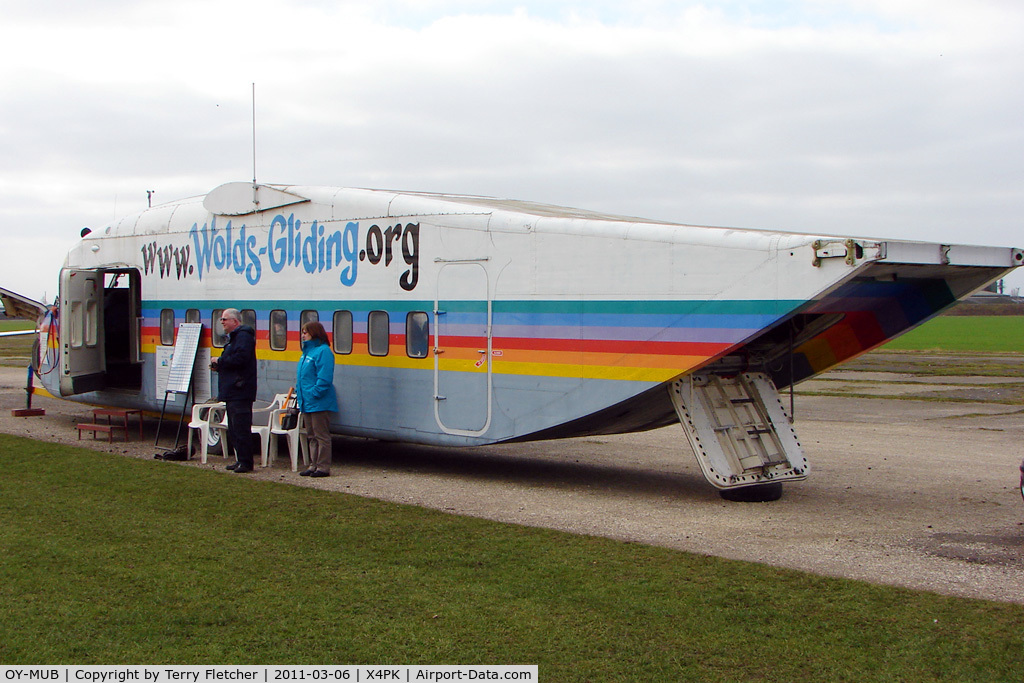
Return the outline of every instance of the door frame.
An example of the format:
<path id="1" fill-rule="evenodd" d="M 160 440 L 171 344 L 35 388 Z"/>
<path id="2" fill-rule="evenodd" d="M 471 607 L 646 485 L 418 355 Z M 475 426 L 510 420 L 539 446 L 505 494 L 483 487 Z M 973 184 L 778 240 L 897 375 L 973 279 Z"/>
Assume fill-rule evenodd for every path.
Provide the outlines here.
<path id="1" fill-rule="evenodd" d="M 96 391 L 111 387 L 141 390 L 141 275 L 137 269 L 129 267 L 83 268 L 68 267 L 61 270 L 59 284 L 60 394 L 66 396 Z M 130 294 L 107 299 L 107 280 L 110 276 L 116 279 L 128 277 L 127 285 L 110 289 L 127 289 Z M 109 334 L 127 335 L 126 344 L 107 348 Z M 114 317 L 107 319 L 107 306 L 115 306 Z M 113 324 L 120 320 L 115 330 L 108 330 L 108 323 Z"/>
<path id="2" fill-rule="evenodd" d="M 439 428 L 447 434 L 467 436 L 480 436 L 488 431 L 492 417 L 493 402 L 492 351 L 492 303 L 490 293 L 490 279 L 485 263 L 488 259 L 468 259 L 445 261 L 438 272 L 434 306 L 434 394 L 433 399 L 435 420 Z M 441 367 L 443 359 L 447 362 L 444 331 L 449 327 L 441 321 L 449 314 L 449 304 L 454 302 L 484 303 L 486 312 L 481 348 L 476 350 L 481 356 L 474 365 L 478 368 L 482 367 L 482 372 L 468 373 L 463 370 L 446 370 Z M 486 394 L 485 409 L 483 424 L 476 429 L 466 425 L 453 426 L 444 422 L 444 414 L 450 412 L 442 409 L 442 404 L 450 398 L 444 394 L 450 386 L 446 380 L 454 380 L 456 374 L 464 378 L 480 373 L 482 382 L 473 385 L 473 396 L 469 400 L 480 400 L 475 387 L 481 387 Z M 456 298 L 444 289 L 447 284 L 446 273 L 451 277 L 456 269 L 460 270 L 459 278 L 464 273 L 470 273 L 466 267 L 478 268 L 480 272 L 471 274 L 470 278 L 476 279 L 473 285 L 481 283 L 478 277 L 482 275 L 482 289 L 474 286 L 472 291 L 459 292 Z M 471 362 L 464 358 L 463 362 Z"/>

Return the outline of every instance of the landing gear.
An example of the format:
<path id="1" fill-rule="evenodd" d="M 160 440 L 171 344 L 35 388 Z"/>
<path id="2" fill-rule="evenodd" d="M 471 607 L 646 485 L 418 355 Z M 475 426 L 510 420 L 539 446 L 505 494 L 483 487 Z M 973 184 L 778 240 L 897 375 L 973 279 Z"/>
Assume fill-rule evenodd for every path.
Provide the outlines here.
<path id="1" fill-rule="evenodd" d="M 782 494 L 782 482 L 806 479 L 808 472 L 807 460 L 774 384 L 768 375 L 758 372 L 746 372 L 733 375 L 709 374 L 691 375 L 668 386 L 670 398 L 706 480 L 717 487 L 727 486 L 719 491 L 722 499 L 739 502 L 764 502 L 778 500 Z"/>
<path id="2" fill-rule="evenodd" d="M 779 500 L 782 495 L 783 486 L 781 482 L 772 482 L 774 483 L 759 484 L 737 488 L 720 490 L 719 494 L 725 500 L 733 502 L 767 502 Z"/>

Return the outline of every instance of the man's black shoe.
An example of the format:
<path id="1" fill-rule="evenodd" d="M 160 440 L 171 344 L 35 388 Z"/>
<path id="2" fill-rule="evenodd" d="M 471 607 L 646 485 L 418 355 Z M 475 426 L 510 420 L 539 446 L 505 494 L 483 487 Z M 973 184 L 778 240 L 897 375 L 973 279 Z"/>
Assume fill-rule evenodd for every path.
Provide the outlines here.
<path id="1" fill-rule="evenodd" d="M 310 476 L 316 471 L 312 469 L 308 469 L 306 470 L 301 472 L 299 476 Z"/>
<path id="2" fill-rule="evenodd" d="M 253 468 L 247 466 L 239 465 L 233 470 L 235 474 L 250 473 L 253 471 Z"/>
<path id="3" fill-rule="evenodd" d="M 238 467 L 239 463 L 235 462 L 226 466 L 226 469 L 230 470 L 234 470 Z"/>
<path id="4" fill-rule="evenodd" d="M 308 476 L 313 477 L 328 477 L 331 475 L 327 472 L 321 471 L 318 470 L 313 472 Z"/>

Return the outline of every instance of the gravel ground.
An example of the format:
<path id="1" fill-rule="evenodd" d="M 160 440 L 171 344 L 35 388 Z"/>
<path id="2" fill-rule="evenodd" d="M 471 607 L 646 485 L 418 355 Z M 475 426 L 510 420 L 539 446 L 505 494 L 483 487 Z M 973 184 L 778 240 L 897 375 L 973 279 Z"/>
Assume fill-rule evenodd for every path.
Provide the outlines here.
<path id="1" fill-rule="evenodd" d="M 285 460 L 248 476 L 443 510 L 447 512 L 599 536 L 953 595 L 1024 604 L 1024 505 L 1017 487 L 1024 423 L 1020 406 L 992 403 L 796 395 L 796 427 L 812 467 L 807 481 L 787 485 L 782 500 L 770 503 L 728 503 L 703 478 L 679 426 L 644 433 L 463 449 L 448 449 L 335 438 L 333 477 L 311 481 L 289 471 Z M 146 439 L 111 443 L 85 435 L 80 442 L 74 425 L 91 417 L 86 405 L 34 396 L 32 406 L 46 409 L 45 417 L 12 417 L 11 409 L 25 407 L 25 370 L 0 367 L 0 431 L 152 460 L 156 417 L 146 418 Z M 944 378 L 917 384 L 922 396 L 960 391 L 968 384 L 984 391 L 987 382 L 973 378 Z M 160 465 L 202 467 L 228 475 L 223 458 L 214 457 L 204 466 L 195 461 Z M 897 389 L 902 383 L 899 376 L 873 372 L 869 379 Z M 831 381 L 827 378 L 800 386 L 819 391 Z M 164 423 L 162 443 L 173 442 L 173 429 Z M 832 381 L 850 379 L 847 372 Z"/>

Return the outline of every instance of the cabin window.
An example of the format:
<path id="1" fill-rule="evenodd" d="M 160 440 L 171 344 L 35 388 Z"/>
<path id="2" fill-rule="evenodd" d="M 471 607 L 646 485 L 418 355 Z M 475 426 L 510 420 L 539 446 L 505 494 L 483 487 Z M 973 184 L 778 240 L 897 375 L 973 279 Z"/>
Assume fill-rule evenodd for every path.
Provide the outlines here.
<path id="1" fill-rule="evenodd" d="M 185 323 L 201 323 L 201 314 L 199 309 L 187 309 L 185 313 Z"/>
<path id="2" fill-rule="evenodd" d="M 214 347 L 221 348 L 225 346 L 227 342 L 227 337 L 220 319 L 224 309 L 213 309 L 211 316 L 212 343 Z"/>
<path id="3" fill-rule="evenodd" d="M 311 322 L 319 322 L 319 316 L 318 311 L 314 310 L 303 310 L 300 314 L 299 329 L 301 329 L 306 323 Z"/>
<path id="4" fill-rule="evenodd" d="M 368 331 L 367 340 L 369 353 L 373 356 L 386 356 L 389 351 L 389 317 L 387 311 L 370 311 L 368 319 Z"/>
<path id="5" fill-rule="evenodd" d="M 221 319 L 224 309 L 213 309 L 211 316 L 211 339 L 213 347 L 222 348 L 227 344 L 228 338 L 222 324 Z M 256 312 L 252 309 L 243 309 L 239 311 L 239 320 L 241 325 L 246 325 L 256 330 Z"/>
<path id="6" fill-rule="evenodd" d="M 335 311 L 333 315 L 333 348 L 335 353 L 342 354 L 348 354 L 352 353 L 353 347 L 353 320 L 351 311 Z"/>
<path id="7" fill-rule="evenodd" d="M 427 358 L 429 342 L 429 320 L 426 312 L 413 311 L 407 314 L 406 323 L 406 351 L 408 356 L 412 358 Z"/>
<path id="8" fill-rule="evenodd" d="M 160 313 L 160 341 L 162 345 L 169 346 L 174 346 L 175 318 L 173 309 L 163 309 Z"/>
<path id="9" fill-rule="evenodd" d="M 241 324 L 251 327 L 255 331 L 257 328 L 257 318 L 256 311 L 252 309 L 242 309 L 240 312 L 240 320 Z"/>
<path id="10" fill-rule="evenodd" d="M 269 317 L 270 327 L 270 346 L 272 350 L 279 351 L 285 350 L 287 346 L 287 333 L 288 323 L 287 312 L 283 310 L 272 310 Z"/>

